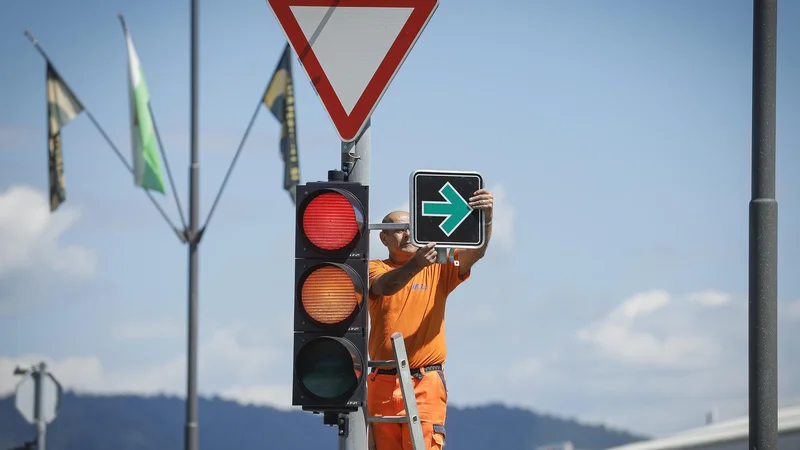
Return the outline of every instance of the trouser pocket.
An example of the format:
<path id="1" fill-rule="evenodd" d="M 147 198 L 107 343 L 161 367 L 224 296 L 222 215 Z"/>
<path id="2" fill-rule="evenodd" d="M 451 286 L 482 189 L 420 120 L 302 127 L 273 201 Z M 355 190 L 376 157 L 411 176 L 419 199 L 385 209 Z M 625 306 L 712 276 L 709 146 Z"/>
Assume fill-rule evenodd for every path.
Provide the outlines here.
<path id="1" fill-rule="evenodd" d="M 445 428 L 443 424 L 434 423 L 433 426 L 431 449 L 441 449 L 445 446 L 446 434 Z"/>
<path id="2" fill-rule="evenodd" d="M 446 394 L 447 392 L 447 386 L 445 376 L 443 372 L 443 371 L 440 370 L 436 371 L 441 381 L 443 387 L 445 391 Z"/>

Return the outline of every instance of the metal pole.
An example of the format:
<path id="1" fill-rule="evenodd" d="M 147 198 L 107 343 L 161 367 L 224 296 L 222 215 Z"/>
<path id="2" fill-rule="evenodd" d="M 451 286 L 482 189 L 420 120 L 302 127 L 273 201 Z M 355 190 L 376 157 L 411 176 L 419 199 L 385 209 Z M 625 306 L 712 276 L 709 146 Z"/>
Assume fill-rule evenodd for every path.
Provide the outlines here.
<path id="1" fill-rule="evenodd" d="M 37 450 L 45 450 L 46 446 L 46 424 L 43 415 L 43 389 L 44 379 L 46 375 L 46 364 L 42 362 L 34 370 L 32 374 L 35 383 L 34 418 L 36 423 L 37 433 Z"/>
<path id="2" fill-rule="evenodd" d="M 355 181 L 367 186 L 370 184 L 371 122 L 369 118 L 362 132 L 354 142 L 342 144 L 342 160 L 343 170 L 349 173 L 348 181 Z M 352 171 L 344 167 L 347 165 L 352 167 Z"/>
<path id="3" fill-rule="evenodd" d="M 355 142 L 342 142 L 341 149 L 341 157 L 342 169 L 345 173 L 349 173 L 347 180 L 359 182 L 368 186 L 370 182 L 370 160 L 371 122 L 369 118 L 364 129 Z M 356 412 L 345 414 L 340 414 L 340 419 L 346 422 L 347 434 L 339 437 L 338 444 L 338 450 L 367 450 L 367 427 L 365 409 L 360 407 Z M 369 223 L 369 217 L 364 219 Z"/>
<path id="4" fill-rule="evenodd" d="M 777 202 L 775 198 L 775 188 L 776 82 L 777 0 L 754 0 L 753 20 L 752 157 L 752 191 L 749 212 L 749 449 L 754 450 L 777 450 L 777 226 Z"/>
<path id="5" fill-rule="evenodd" d="M 198 11 L 198 0 L 191 0 L 191 80 L 190 84 L 191 96 L 191 115 L 190 150 L 191 154 L 189 180 L 189 227 L 187 231 L 189 268 L 188 281 L 188 345 L 187 368 L 187 389 L 185 439 L 185 450 L 198 450 L 197 360 L 198 334 L 198 245 L 200 240 L 199 225 L 199 179 L 198 122 L 198 29 L 199 22 Z"/>

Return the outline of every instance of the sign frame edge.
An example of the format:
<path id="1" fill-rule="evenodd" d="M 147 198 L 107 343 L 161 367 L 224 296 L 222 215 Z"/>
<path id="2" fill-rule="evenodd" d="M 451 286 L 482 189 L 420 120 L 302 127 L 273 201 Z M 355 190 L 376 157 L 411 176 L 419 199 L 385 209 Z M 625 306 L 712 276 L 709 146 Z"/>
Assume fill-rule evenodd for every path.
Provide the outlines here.
<path id="1" fill-rule="evenodd" d="M 428 243 L 420 243 L 416 238 L 415 232 L 416 228 L 416 209 L 415 184 L 417 176 L 429 174 L 434 175 L 458 175 L 475 176 L 479 181 L 479 189 L 485 189 L 485 181 L 482 174 L 477 171 L 461 170 L 416 169 L 409 175 L 409 235 L 412 244 L 418 247 L 426 245 Z M 483 247 L 486 241 L 485 213 L 481 210 L 477 210 L 479 215 L 479 240 L 477 244 L 464 244 L 458 243 L 454 244 L 446 243 L 441 244 L 437 243 L 433 248 L 472 249 L 477 249 Z"/>

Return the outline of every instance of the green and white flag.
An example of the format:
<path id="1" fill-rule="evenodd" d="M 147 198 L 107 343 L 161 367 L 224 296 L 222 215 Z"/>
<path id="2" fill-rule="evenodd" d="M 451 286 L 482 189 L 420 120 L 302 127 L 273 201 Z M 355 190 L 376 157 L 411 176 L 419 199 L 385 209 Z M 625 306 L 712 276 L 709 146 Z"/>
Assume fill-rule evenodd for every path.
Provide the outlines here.
<path id="1" fill-rule="evenodd" d="M 129 75 L 129 91 L 132 128 L 132 152 L 135 184 L 143 188 L 165 193 L 164 183 L 157 140 L 149 107 L 150 99 L 146 82 L 137 53 L 126 25 L 122 16 L 120 16 L 127 44 Z"/>

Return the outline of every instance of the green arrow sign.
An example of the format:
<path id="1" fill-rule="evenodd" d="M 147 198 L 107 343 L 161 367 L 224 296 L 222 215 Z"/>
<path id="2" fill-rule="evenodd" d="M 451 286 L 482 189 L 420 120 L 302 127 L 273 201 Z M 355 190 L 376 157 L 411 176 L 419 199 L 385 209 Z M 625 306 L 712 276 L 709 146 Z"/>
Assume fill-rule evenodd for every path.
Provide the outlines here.
<path id="1" fill-rule="evenodd" d="M 440 223 L 439 228 L 449 237 L 460 225 L 468 216 L 473 211 L 468 203 L 453 187 L 448 181 L 439 191 L 445 201 L 422 201 L 422 216 L 432 216 L 447 217 Z"/>

